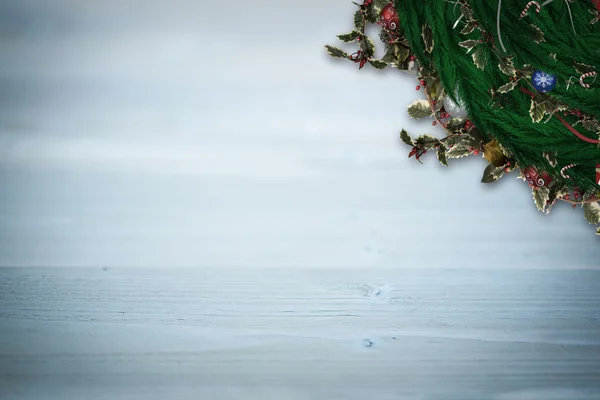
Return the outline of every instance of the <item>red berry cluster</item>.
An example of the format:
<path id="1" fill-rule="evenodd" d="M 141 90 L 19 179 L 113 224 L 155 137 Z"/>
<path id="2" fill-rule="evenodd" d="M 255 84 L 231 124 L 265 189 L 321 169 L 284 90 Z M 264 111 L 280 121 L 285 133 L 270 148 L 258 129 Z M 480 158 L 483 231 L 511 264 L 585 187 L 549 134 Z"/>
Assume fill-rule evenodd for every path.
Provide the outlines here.
<path id="1" fill-rule="evenodd" d="M 574 115 L 579 118 L 581 118 L 584 116 L 582 111 L 578 109 L 574 109 L 576 110 L 571 110 L 563 112 L 564 117 L 565 116 L 570 115 Z"/>

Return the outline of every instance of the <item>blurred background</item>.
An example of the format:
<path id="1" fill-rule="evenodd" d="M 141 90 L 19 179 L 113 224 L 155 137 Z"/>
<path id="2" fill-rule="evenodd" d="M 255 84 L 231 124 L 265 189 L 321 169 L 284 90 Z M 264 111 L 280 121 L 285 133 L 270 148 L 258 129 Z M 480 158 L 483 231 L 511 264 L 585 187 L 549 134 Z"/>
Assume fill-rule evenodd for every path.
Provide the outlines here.
<path id="1" fill-rule="evenodd" d="M 451 161 L 450 169 L 440 166 L 433 154 L 424 156 L 424 165 L 406 157 L 410 149 L 398 140 L 398 130 L 443 135 L 430 121 L 414 122 L 406 114 L 406 106 L 422 95 L 413 76 L 396 71 L 360 70 L 349 61 L 329 59 L 323 45 L 339 45 L 335 35 L 351 31 L 354 6 L 349 0 L 215 2 L 186 0 L 160 1 L 1 0 L 0 15 L 0 266 L 31 266 L 356 267 L 599 268 L 599 241 L 579 210 L 560 203 L 548 217 L 535 210 L 529 187 L 513 174 L 490 186 L 479 183 L 486 161 L 478 157 Z"/>

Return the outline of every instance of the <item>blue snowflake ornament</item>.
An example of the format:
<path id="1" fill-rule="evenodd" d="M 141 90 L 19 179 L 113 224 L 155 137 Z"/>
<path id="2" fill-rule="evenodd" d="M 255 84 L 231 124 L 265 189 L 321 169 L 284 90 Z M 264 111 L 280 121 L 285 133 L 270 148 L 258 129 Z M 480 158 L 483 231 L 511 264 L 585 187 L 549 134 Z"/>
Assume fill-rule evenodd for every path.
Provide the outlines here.
<path id="1" fill-rule="evenodd" d="M 556 85 L 556 76 L 536 69 L 532 76 L 532 85 L 538 92 L 545 93 L 553 90 Z"/>

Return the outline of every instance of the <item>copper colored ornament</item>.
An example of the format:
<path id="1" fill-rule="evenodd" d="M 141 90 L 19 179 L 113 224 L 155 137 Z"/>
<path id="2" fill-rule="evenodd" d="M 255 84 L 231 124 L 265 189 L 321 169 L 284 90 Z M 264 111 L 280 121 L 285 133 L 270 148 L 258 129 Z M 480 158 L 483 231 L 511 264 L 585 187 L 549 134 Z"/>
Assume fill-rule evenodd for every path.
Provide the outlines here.
<path id="1" fill-rule="evenodd" d="M 380 16 L 380 23 L 384 26 L 389 30 L 394 31 L 398 28 L 399 24 L 399 19 L 396 11 L 392 3 L 388 3 L 382 10 Z"/>
<path id="2" fill-rule="evenodd" d="M 552 180 L 552 177 L 546 172 L 538 173 L 534 167 L 528 167 L 522 171 L 524 175 L 527 183 L 531 186 L 537 187 L 541 187 L 548 186 Z"/>
<path id="3" fill-rule="evenodd" d="M 494 140 L 484 145 L 484 158 L 491 164 L 498 167 L 505 165 L 508 161 L 507 157 L 504 154 L 498 142 L 494 138 Z"/>

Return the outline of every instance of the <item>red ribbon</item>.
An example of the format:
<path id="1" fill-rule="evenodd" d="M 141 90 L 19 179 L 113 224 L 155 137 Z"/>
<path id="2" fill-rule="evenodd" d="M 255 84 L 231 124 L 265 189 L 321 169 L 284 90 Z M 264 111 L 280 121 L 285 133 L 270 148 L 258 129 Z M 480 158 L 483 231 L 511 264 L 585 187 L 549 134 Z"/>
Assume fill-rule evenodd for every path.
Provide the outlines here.
<path id="1" fill-rule="evenodd" d="M 555 113 L 556 114 L 554 114 L 561 123 L 572 133 L 580 139 L 589 143 L 596 144 L 600 143 L 600 141 L 598 140 L 592 139 L 580 133 L 572 126 L 567 122 L 559 115 Z M 533 98 L 534 97 L 533 93 L 532 93 L 526 89 L 521 87 L 518 89 L 522 92 L 527 94 Z M 600 0 L 595 0 L 597 4 L 600 4 Z"/>

